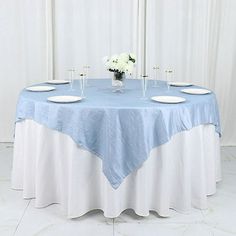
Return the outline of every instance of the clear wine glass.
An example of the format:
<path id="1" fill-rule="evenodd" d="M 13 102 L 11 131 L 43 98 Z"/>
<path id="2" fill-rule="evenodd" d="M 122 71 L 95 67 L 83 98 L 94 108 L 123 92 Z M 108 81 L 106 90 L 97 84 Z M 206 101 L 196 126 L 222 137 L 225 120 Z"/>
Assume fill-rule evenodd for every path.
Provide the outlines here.
<path id="1" fill-rule="evenodd" d="M 142 95 L 141 99 L 143 100 L 147 100 L 146 93 L 147 88 L 147 84 L 148 76 L 146 75 L 142 75 Z"/>
<path id="2" fill-rule="evenodd" d="M 153 87 L 159 87 L 158 84 L 158 78 L 159 68 L 160 70 L 159 66 L 154 66 L 153 68 L 154 72 L 154 76 Z"/>
<path id="3" fill-rule="evenodd" d="M 80 83 L 81 97 L 84 98 L 85 98 L 84 89 L 85 91 L 85 74 L 84 73 L 80 73 Z"/>
<path id="4" fill-rule="evenodd" d="M 75 90 L 73 89 L 74 83 L 74 79 L 76 78 L 74 78 L 76 70 L 74 68 L 67 70 L 68 72 L 68 78 L 70 85 L 70 90 Z"/>
<path id="5" fill-rule="evenodd" d="M 167 89 L 169 92 L 170 88 L 169 82 L 171 82 L 172 78 L 173 71 L 171 69 L 167 69 L 166 71 L 165 69 L 166 79 Z"/>
<path id="6" fill-rule="evenodd" d="M 90 87 L 90 84 L 88 80 L 89 76 L 89 74 L 90 66 L 88 65 L 84 65 L 83 68 L 84 70 L 85 84 L 86 87 Z"/>

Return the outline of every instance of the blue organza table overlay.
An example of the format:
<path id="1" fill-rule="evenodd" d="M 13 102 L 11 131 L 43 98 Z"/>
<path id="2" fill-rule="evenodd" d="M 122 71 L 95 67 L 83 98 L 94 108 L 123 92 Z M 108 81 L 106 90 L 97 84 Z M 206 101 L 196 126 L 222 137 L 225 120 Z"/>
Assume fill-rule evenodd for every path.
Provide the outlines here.
<path id="1" fill-rule="evenodd" d="M 59 95 L 80 95 L 78 80 L 74 91 L 69 91 L 69 85 L 55 85 L 56 90 L 49 92 L 31 92 L 24 89 L 20 94 L 17 107 L 16 122 L 19 122 L 25 119 L 31 119 L 49 128 L 63 133 L 68 135 L 80 146 L 95 154 L 102 159 L 103 167 L 103 171 L 113 188 L 118 188 L 126 176 L 141 166 L 144 161 L 148 158 L 151 149 L 169 141 L 173 135 L 179 132 L 190 129 L 201 124 L 211 124 L 215 125 L 216 132 L 220 134 L 220 125 L 217 101 L 214 93 L 203 95 L 192 95 L 179 92 L 184 88 L 176 87 L 171 87 L 169 92 L 164 84 L 159 88 L 153 88 L 149 86 L 147 92 L 147 97 L 162 95 L 167 95 L 180 96 L 186 98 L 186 102 L 179 104 L 163 104 L 155 102 L 150 99 L 146 100 L 141 100 L 141 81 L 132 79 L 126 81 L 125 91 L 121 94 L 113 93 L 111 87 L 111 80 L 105 79 L 90 80 L 91 86 L 85 89 L 86 99 L 78 103 L 62 104 L 58 104 L 47 101 L 47 97 Z"/>

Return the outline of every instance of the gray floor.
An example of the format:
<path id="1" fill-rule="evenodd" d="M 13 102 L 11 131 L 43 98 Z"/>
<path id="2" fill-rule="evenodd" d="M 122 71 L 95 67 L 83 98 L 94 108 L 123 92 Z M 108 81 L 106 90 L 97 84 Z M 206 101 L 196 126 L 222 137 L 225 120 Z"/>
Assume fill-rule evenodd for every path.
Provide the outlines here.
<path id="1" fill-rule="evenodd" d="M 218 184 L 217 193 L 213 196 L 209 197 L 209 209 L 203 211 L 195 209 L 188 215 L 180 214 L 172 210 L 172 216 L 169 218 L 160 218 L 156 213 L 151 213 L 149 217 L 138 217 L 131 211 L 127 210 L 119 217 L 115 219 L 105 219 L 101 211 L 93 211 L 80 218 L 73 220 L 65 219 L 60 210 L 60 205 L 52 205 L 43 209 L 34 209 L 34 200 L 22 200 L 22 191 L 15 191 L 10 189 L 10 174 L 12 162 L 12 144 L 1 143 L 0 146 L 0 236 L 16 235 L 19 236 L 45 235 L 50 236 L 72 236 L 76 235 L 83 236 L 119 236 L 174 236 L 185 235 L 190 236 L 194 235 L 199 236 L 225 236 L 236 235 L 236 147 L 226 147 L 222 148 L 223 181 Z"/>

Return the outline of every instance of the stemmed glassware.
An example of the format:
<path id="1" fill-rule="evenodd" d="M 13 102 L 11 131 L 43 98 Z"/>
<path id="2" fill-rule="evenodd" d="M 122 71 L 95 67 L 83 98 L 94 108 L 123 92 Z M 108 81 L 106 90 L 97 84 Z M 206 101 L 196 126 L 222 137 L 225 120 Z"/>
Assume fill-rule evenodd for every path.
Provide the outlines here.
<path id="1" fill-rule="evenodd" d="M 81 97 L 84 98 L 85 98 L 84 92 L 85 88 L 85 74 L 84 73 L 80 73 L 80 83 Z"/>
<path id="2" fill-rule="evenodd" d="M 74 79 L 75 73 L 76 70 L 73 68 L 71 69 L 69 69 L 68 72 L 68 78 L 70 85 L 70 90 L 73 90 L 74 81 L 75 77 Z"/>
<path id="3" fill-rule="evenodd" d="M 159 87 L 158 84 L 158 78 L 159 68 L 160 70 L 159 66 L 154 66 L 153 68 L 154 72 L 154 76 L 153 87 Z"/>
<path id="4" fill-rule="evenodd" d="M 165 69 L 166 79 L 167 89 L 169 92 L 170 88 L 169 82 L 171 81 L 171 77 L 173 72 L 171 69 L 167 69 L 166 71 Z"/>
<path id="5" fill-rule="evenodd" d="M 143 100 L 147 100 L 146 94 L 147 86 L 147 80 L 148 76 L 146 75 L 142 75 L 142 95 L 141 99 Z"/>
<path id="6" fill-rule="evenodd" d="M 84 75 L 85 79 L 84 77 L 85 81 L 85 86 L 88 87 L 90 86 L 88 79 L 90 66 L 88 65 L 84 65 L 83 67 L 84 71 Z"/>

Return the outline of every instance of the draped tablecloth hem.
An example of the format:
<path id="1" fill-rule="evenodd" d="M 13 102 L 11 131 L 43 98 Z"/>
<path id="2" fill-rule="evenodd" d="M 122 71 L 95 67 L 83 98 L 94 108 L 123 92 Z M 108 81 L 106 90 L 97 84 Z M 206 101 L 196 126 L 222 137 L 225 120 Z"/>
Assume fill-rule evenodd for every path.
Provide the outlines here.
<path id="1" fill-rule="evenodd" d="M 103 212 L 103 216 L 107 218 L 115 218 L 120 216 L 124 211 L 128 210 L 132 210 L 136 213 L 135 214 L 142 217 L 146 217 L 150 215 L 150 211 L 156 212 L 159 216 L 164 217 L 170 217 L 170 210 L 173 210 L 179 213 L 184 214 L 191 214 L 192 208 L 193 209 L 205 210 L 209 208 L 207 206 L 203 206 L 200 204 L 196 205 L 195 207 L 194 203 L 191 208 L 191 209 L 185 210 L 184 210 L 173 205 L 169 207 L 167 211 L 162 211 L 161 209 L 149 207 L 141 210 L 137 207 L 132 207 L 128 206 L 125 208 L 119 209 L 119 211 L 112 214 L 108 214 L 105 209 L 100 206 L 101 207 L 92 207 L 84 209 L 80 209 L 80 213 L 79 213 L 75 215 L 67 215 L 66 217 L 69 219 L 77 218 L 82 216 L 90 212 L 95 210 L 99 210 Z M 36 205 L 35 203 L 35 208 L 36 208 L 40 209 L 45 208 L 51 205 L 58 204 L 62 206 L 61 202 L 51 202 L 49 203 L 45 203 L 42 205 Z M 27 200 L 36 199 L 36 197 L 24 197 L 23 199 Z M 17 189 L 12 187 L 12 190 L 19 191 L 23 191 L 23 189 Z M 205 197 L 214 195 L 217 191 L 214 192 L 206 195 L 207 196 Z M 221 180 L 217 181 L 215 182 L 217 183 L 221 181 Z"/>
<path id="2" fill-rule="evenodd" d="M 99 207 L 83 209 L 78 214 L 74 215 L 67 215 L 65 216 L 69 219 L 72 219 L 80 217 L 88 213 L 96 210 L 100 210 L 105 218 L 116 218 L 120 216 L 123 212 L 127 210 L 131 210 L 138 216 L 144 217 L 148 217 L 149 216 L 151 211 L 157 213 L 158 215 L 159 216 L 164 217 L 166 218 L 171 216 L 170 210 L 173 210 L 179 213 L 184 214 L 191 214 L 192 210 L 194 209 L 205 210 L 209 208 L 205 207 L 197 207 L 192 206 L 192 208 L 188 210 L 184 210 L 180 209 L 179 208 L 174 206 L 170 206 L 167 212 L 164 212 L 159 209 L 155 208 L 149 208 L 141 210 L 136 208 L 128 207 L 121 209 L 119 209 L 119 211 L 113 214 L 107 214 L 106 210 L 104 210 L 104 208 Z M 46 208 L 52 205 L 56 204 L 61 205 L 61 203 L 59 202 L 54 202 L 39 206 L 35 206 L 35 208 L 41 209 Z M 26 200 L 31 200 L 36 198 L 34 197 L 30 198 L 23 198 Z M 16 189 L 12 188 L 12 190 L 23 191 L 23 189 Z M 216 193 L 214 193 L 210 195 L 214 195 Z"/>
<path id="3" fill-rule="evenodd" d="M 192 207 L 203 209 L 207 207 L 207 196 L 216 193 L 216 182 L 221 179 L 219 137 L 213 125 L 202 125 L 177 134 L 168 142 L 152 150 L 149 157 L 140 168 L 128 175 L 117 189 L 113 189 L 102 171 L 102 161 L 76 144 L 69 136 L 43 126 L 30 119 L 16 123 L 16 137 L 14 147 L 14 156 L 11 188 L 23 190 L 23 198 L 35 198 L 35 207 L 43 207 L 55 203 L 61 204 L 63 211 L 69 218 L 80 216 L 93 209 L 102 209 L 106 217 L 117 217 L 123 210 L 131 208 L 139 215 L 148 215 L 150 210 L 154 210 L 161 216 L 171 216 L 170 208 L 180 212 L 189 212 Z"/>
<path id="4" fill-rule="evenodd" d="M 108 169 L 107 170 L 103 169 L 103 171 L 108 180 L 113 188 L 116 189 L 118 188 L 124 179 L 134 171 L 135 171 L 140 168 L 143 164 L 148 158 L 148 156 L 147 155 L 144 159 L 137 161 L 136 161 L 135 165 L 129 167 L 132 167 L 129 169 L 124 169 L 125 171 L 122 176 L 120 176 L 116 175 L 115 171 L 112 171 Z M 38 121 L 33 118 L 27 118 L 27 120 L 33 120 L 37 122 L 39 124 L 44 125 L 48 128 L 55 130 L 67 135 L 78 145 L 82 148 L 90 152 L 98 157 L 102 160 L 103 160 L 103 158 L 101 154 L 96 152 L 95 151 L 88 147 L 79 140 L 71 135 L 69 133 L 62 130 L 55 129 L 55 127 L 47 127 L 47 125 L 39 121 Z M 152 149 L 164 144 L 170 141 L 172 137 L 178 133 L 191 130 L 191 128 L 185 127 L 185 129 L 183 129 L 177 130 L 170 135 L 166 138 L 161 140 L 161 142 L 151 147 L 151 149 L 148 154 L 149 155 Z M 204 125 L 211 124 L 215 126 L 215 130 L 219 135 L 221 138 L 221 134 L 214 122 L 210 123 L 206 122 L 207 123 L 202 122 L 204 123 L 198 123 L 193 125 L 192 128 L 202 125 Z M 15 123 L 20 122 L 26 120 L 23 118 L 21 118 Z M 112 176 L 114 178 L 109 178 Z"/>

